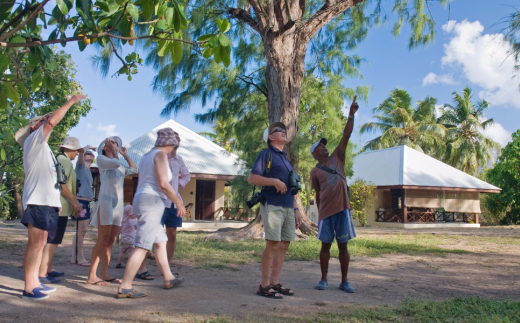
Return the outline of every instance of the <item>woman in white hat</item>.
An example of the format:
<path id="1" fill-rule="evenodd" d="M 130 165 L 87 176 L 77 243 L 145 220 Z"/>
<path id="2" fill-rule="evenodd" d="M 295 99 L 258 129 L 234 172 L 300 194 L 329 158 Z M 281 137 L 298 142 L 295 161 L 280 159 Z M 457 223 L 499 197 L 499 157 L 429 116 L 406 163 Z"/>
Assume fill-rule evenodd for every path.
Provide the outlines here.
<path id="1" fill-rule="evenodd" d="M 171 273 L 167 256 L 166 243 L 168 239 L 161 223 L 162 216 L 164 212 L 164 203 L 167 198 L 177 205 L 179 218 L 184 216 L 186 211 L 175 191 L 170 184 L 172 177 L 168 162 L 168 155 L 178 143 L 174 131 L 170 128 L 164 128 L 157 131 L 157 140 L 152 150 L 142 157 L 139 166 L 139 180 L 133 202 L 134 212 L 138 220 L 135 242 L 135 249 L 128 261 L 122 284 L 118 289 L 117 298 L 132 298 L 145 297 L 146 294 L 136 292 L 132 287 L 133 280 L 147 253 L 155 244 L 155 257 L 159 268 L 164 277 L 164 288 L 169 289 L 182 283 L 183 279 L 175 276 Z"/>
<path id="2" fill-rule="evenodd" d="M 139 171 L 136 166 L 127 154 L 126 148 L 122 147 L 122 139 L 116 136 L 112 136 L 103 141 L 98 148 L 97 164 L 99 168 L 101 183 L 98 200 L 92 214 L 91 225 L 98 228 L 98 239 L 92 252 L 90 272 L 87 280 L 87 284 L 106 286 L 111 282 L 121 282 L 119 279 L 108 276 L 108 268 L 115 239 L 119 232 L 123 217 L 124 199 L 124 177 L 135 174 Z M 125 166 L 119 159 L 117 154 L 121 154 L 125 159 L 130 167 Z M 100 259 L 102 259 L 102 265 L 99 277 L 97 275 L 97 269 Z"/>

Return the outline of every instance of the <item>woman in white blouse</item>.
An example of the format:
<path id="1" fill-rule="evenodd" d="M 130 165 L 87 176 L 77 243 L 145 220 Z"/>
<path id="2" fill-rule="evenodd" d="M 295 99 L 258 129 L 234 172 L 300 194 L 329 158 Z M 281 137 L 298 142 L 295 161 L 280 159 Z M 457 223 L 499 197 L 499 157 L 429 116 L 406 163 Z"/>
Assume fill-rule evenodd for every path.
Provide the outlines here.
<path id="1" fill-rule="evenodd" d="M 177 217 L 185 216 L 185 208 L 170 183 L 172 175 L 168 165 L 168 155 L 178 143 L 174 131 L 170 128 L 158 129 L 156 142 L 152 150 L 142 157 L 139 165 L 140 169 L 138 185 L 133 202 L 134 211 L 138 220 L 135 242 L 135 249 L 128 261 L 122 284 L 118 288 L 117 298 L 132 298 L 145 297 L 146 294 L 135 291 L 132 286 L 133 280 L 148 251 L 154 246 L 157 264 L 164 277 L 164 289 L 170 289 L 182 283 L 183 279 L 172 274 L 167 257 L 166 244 L 168 239 L 161 223 L 162 216 L 164 212 L 164 203 L 167 198 L 177 205 L 178 212 Z"/>
<path id="2" fill-rule="evenodd" d="M 124 178 L 129 175 L 136 174 L 138 171 L 136 166 L 127 154 L 126 148 L 122 147 L 122 141 L 118 136 L 113 136 L 108 138 L 99 145 L 98 152 L 97 163 L 99 170 L 101 183 L 98 200 L 94 209 L 91 224 L 98 229 L 98 239 L 95 246 L 92 251 L 90 273 L 87 279 L 87 284 L 106 286 L 111 282 L 119 282 L 121 280 L 108 276 L 108 267 L 112 251 L 112 247 L 116 237 L 119 232 L 123 217 L 124 199 Z M 122 155 L 130 167 L 126 167 L 119 159 L 118 152 Z M 97 269 L 100 259 L 102 259 L 102 264 L 99 277 L 97 275 Z"/>

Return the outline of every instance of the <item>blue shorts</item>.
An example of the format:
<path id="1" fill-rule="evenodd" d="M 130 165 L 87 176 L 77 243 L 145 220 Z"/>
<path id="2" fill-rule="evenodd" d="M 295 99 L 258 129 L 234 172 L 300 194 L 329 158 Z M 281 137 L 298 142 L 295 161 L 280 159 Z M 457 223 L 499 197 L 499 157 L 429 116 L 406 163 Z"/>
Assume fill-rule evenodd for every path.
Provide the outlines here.
<path id="1" fill-rule="evenodd" d="M 36 228 L 41 230 L 52 231 L 56 231 L 58 227 L 59 213 L 59 208 L 57 207 L 46 206 L 36 205 L 27 205 L 22 218 L 20 222 L 26 226 L 30 224 Z"/>
<path id="2" fill-rule="evenodd" d="M 66 229 L 68 220 L 68 216 L 59 216 L 57 230 L 49 230 L 47 241 L 48 244 L 54 244 L 58 245 L 62 243 Z"/>
<path id="3" fill-rule="evenodd" d="M 168 228 L 175 228 L 182 227 L 182 217 L 177 217 L 177 209 L 172 207 L 170 208 L 165 208 L 161 221 L 161 225 L 165 225 Z"/>
<path id="4" fill-rule="evenodd" d="M 318 233 L 317 238 L 321 241 L 325 243 L 332 243 L 336 237 L 337 243 L 344 243 L 351 239 L 356 237 L 356 235 L 352 220 L 351 211 L 347 209 L 322 220 L 318 222 Z"/>
<path id="5" fill-rule="evenodd" d="M 85 216 L 83 217 L 78 217 L 77 220 L 81 221 L 84 220 L 89 220 L 91 216 L 91 212 L 90 201 L 78 199 L 78 202 L 84 207 L 82 208 L 86 210 Z M 71 216 L 71 220 L 76 220 L 76 217 L 75 216 Z"/>

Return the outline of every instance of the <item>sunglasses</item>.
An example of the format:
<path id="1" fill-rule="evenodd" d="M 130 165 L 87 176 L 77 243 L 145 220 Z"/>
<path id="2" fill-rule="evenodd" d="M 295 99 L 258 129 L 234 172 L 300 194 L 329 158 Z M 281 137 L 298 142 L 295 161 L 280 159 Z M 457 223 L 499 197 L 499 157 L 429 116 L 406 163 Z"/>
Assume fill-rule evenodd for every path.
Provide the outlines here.
<path id="1" fill-rule="evenodd" d="M 285 132 L 285 129 L 279 127 L 275 129 L 269 134 L 271 135 L 277 132 Z"/>

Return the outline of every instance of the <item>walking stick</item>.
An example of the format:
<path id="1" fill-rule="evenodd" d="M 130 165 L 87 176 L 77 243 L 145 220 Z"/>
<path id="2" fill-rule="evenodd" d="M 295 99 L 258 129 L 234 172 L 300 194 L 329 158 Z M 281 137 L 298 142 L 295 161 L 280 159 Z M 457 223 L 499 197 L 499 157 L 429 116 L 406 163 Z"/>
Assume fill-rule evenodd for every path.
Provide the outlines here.
<path id="1" fill-rule="evenodd" d="M 78 231 L 79 220 L 79 216 L 76 216 L 76 236 L 75 253 L 75 264 L 78 264 L 78 234 L 79 229 Z"/>

